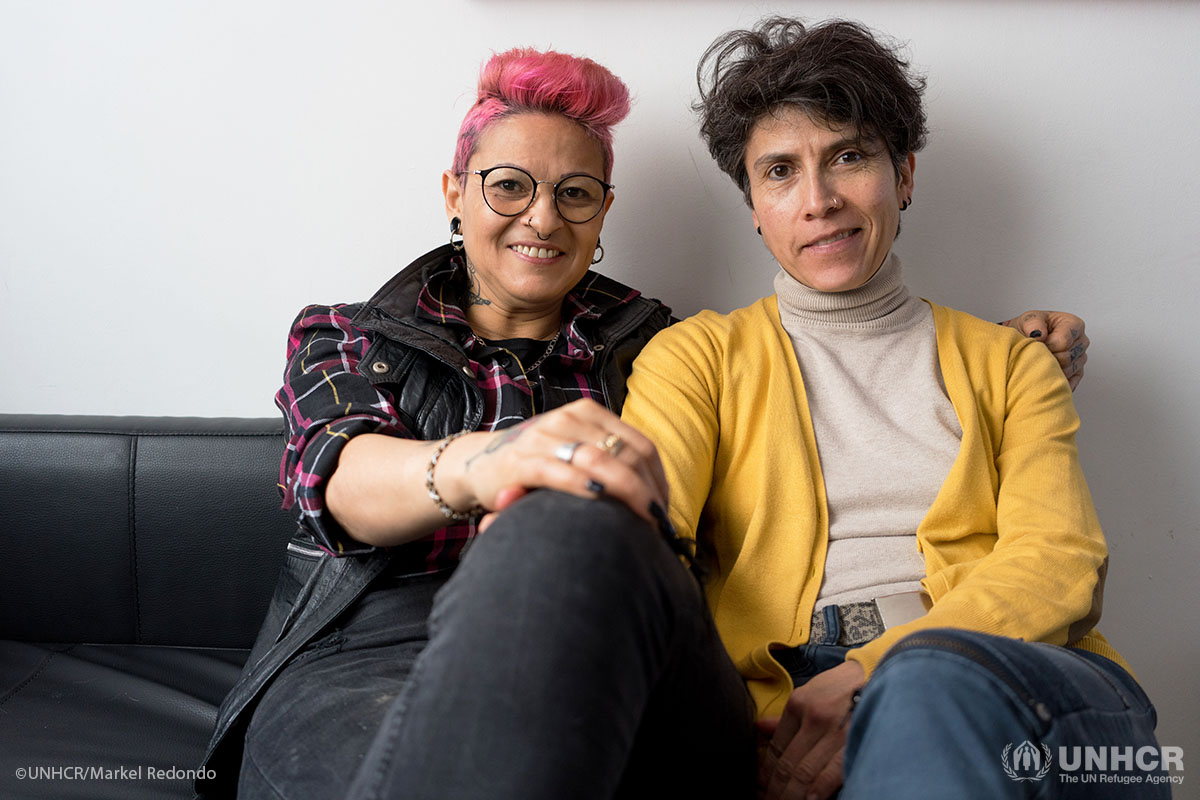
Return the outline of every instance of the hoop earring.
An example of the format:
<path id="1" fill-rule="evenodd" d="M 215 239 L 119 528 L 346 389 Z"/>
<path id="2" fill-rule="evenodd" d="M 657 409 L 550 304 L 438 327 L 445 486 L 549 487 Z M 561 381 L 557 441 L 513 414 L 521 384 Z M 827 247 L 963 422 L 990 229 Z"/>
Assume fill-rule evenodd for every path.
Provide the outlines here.
<path id="1" fill-rule="evenodd" d="M 911 206 L 912 202 L 911 198 L 906 198 L 904 202 L 900 206 L 900 211 L 904 211 Z"/>
<path id="2" fill-rule="evenodd" d="M 597 242 L 596 248 L 600 254 L 597 256 L 595 256 L 591 262 L 594 265 L 599 263 L 603 260 L 604 256 L 604 249 L 600 242 L 599 236 Z"/>
<path id="3" fill-rule="evenodd" d="M 455 252 L 461 252 L 464 247 L 464 240 L 461 231 L 461 221 L 459 217 L 454 217 L 450 223 L 450 235 L 449 242 Z M 456 241 L 455 236 L 459 237 Z"/>

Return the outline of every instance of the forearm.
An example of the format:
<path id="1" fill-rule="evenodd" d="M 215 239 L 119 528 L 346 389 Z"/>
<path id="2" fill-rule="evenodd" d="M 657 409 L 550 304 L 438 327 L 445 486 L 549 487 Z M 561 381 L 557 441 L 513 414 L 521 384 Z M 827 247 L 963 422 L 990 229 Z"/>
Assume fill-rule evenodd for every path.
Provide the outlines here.
<path id="1" fill-rule="evenodd" d="M 589 498 L 602 495 L 625 502 L 635 513 L 654 522 L 653 506 L 666 506 L 666 482 L 653 443 L 594 401 L 580 400 L 537 416 L 518 425 L 495 432 L 475 432 L 455 439 L 440 453 L 434 472 L 434 485 L 444 504 L 455 511 L 501 508 L 500 495 L 506 491 L 551 488 Z M 344 446 L 325 490 L 325 508 L 353 539 L 374 546 L 393 546 L 422 537 L 447 524 L 447 518 L 426 489 L 426 476 L 438 443 L 364 432 L 351 438 Z M 610 437 L 622 443 L 620 452 L 600 446 Z"/>
<path id="2" fill-rule="evenodd" d="M 326 509 L 352 538 L 372 546 L 395 546 L 427 536 L 448 523 L 448 519 L 430 497 L 426 488 L 426 475 L 430 460 L 439 442 L 414 440 L 381 434 L 362 434 L 352 438 L 342 449 L 337 467 L 329 479 L 325 492 Z M 461 511 L 473 507 L 476 501 L 462 479 L 466 459 L 475 448 L 470 441 L 488 434 L 471 434 L 452 443 L 441 453 L 435 472 L 435 486 L 445 502 L 453 509 Z"/>

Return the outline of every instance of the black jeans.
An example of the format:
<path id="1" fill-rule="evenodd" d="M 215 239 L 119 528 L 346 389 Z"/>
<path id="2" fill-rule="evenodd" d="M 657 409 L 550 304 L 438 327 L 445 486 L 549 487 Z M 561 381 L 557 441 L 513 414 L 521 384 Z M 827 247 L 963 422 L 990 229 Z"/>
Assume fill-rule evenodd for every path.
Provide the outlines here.
<path id="1" fill-rule="evenodd" d="M 756 759 L 752 703 L 715 630 L 697 583 L 654 529 L 619 504 L 540 491 L 513 505 L 473 545 L 454 575 L 383 580 L 330 631 L 300 654 L 268 688 L 249 725 L 240 783 L 242 798 L 522 798 L 607 798 L 625 796 L 752 797 L 755 790 Z"/>

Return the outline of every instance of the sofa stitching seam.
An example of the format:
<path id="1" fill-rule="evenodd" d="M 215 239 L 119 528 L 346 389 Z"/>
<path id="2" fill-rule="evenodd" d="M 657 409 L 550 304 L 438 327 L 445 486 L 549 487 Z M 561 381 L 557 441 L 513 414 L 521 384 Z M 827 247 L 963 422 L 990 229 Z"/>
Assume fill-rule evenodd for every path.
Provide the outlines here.
<path id="1" fill-rule="evenodd" d="M 140 586 L 137 551 L 136 504 L 136 469 L 138 436 L 130 436 L 130 451 L 128 471 L 128 508 L 130 555 L 133 583 L 132 588 L 134 607 L 134 626 L 135 642 L 142 643 L 140 604 Z"/>
<path id="2" fill-rule="evenodd" d="M 49 665 L 52 660 L 58 655 L 68 652 L 75 647 L 72 646 L 60 651 L 54 651 L 47 654 L 38 668 L 24 680 L 0 698 L 0 707 L 32 683 Z"/>

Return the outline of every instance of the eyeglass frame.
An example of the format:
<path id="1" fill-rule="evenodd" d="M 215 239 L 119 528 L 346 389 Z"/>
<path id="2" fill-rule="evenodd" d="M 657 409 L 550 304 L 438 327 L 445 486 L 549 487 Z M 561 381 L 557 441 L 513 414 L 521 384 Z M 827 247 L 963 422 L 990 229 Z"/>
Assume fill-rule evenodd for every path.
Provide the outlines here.
<path id="1" fill-rule="evenodd" d="M 596 218 L 604 210 L 604 203 L 608 193 L 616 186 L 585 172 L 576 172 L 563 176 L 556 182 L 535 179 L 533 175 L 523 168 L 513 165 L 500 164 L 483 170 L 462 171 L 463 175 L 479 175 L 481 179 L 481 193 L 488 208 L 498 215 L 511 218 L 519 216 L 529 210 L 535 202 L 539 184 L 552 184 L 553 191 L 552 198 L 556 213 L 566 222 L 573 224 L 585 224 Z M 511 169 L 516 170 L 528 176 L 533 183 L 534 187 L 527 205 L 519 211 L 510 214 L 506 214 L 495 209 L 488 200 L 486 191 L 483 184 L 488 174 L 499 169 Z M 602 186 L 603 192 L 599 206 L 593 215 L 582 221 L 574 221 L 569 219 L 564 215 L 559 207 L 557 189 L 563 182 L 576 177 L 587 177 L 596 181 Z"/>

